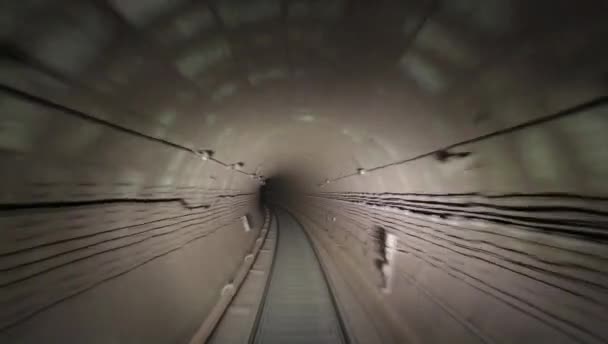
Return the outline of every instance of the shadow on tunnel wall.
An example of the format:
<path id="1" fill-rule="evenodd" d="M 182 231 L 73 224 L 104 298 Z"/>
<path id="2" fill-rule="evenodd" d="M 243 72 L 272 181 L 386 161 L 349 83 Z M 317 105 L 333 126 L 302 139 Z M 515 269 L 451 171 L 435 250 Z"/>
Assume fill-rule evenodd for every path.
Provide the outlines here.
<path id="1" fill-rule="evenodd" d="M 447 0 L 216 0 L 212 1 L 26 0 L 0 2 L 0 343 L 187 343 L 217 304 L 222 288 L 231 282 L 261 231 L 266 205 L 288 209 L 306 229 L 332 279 L 344 281 L 333 291 L 339 296 L 356 294 L 361 316 L 343 315 L 357 337 L 357 329 L 374 328 L 385 343 L 505 342 L 606 343 L 608 315 L 608 51 L 605 1 Z"/>

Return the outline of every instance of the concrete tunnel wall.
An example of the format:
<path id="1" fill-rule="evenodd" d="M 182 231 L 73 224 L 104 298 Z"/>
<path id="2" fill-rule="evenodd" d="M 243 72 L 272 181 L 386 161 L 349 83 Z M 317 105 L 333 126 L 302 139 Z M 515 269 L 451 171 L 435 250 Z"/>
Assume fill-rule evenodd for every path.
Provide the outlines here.
<path id="1" fill-rule="evenodd" d="M 518 342 L 602 343 L 608 341 L 606 224 L 608 184 L 608 121 L 606 101 L 606 4 L 601 1 L 526 1 L 522 0 L 412 1 L 303 0 L 207 1 L 67 1 L 26 0 L 0 3 L 0 266 L 0 340 L 4 343 L 67 342 L 108 343 L 156 343 L 187 342 L 218 300 L 222 287 L 231 281 L 258 234 L 264 216 L 258 196 L 261 175 L 289 180 L 291 194 L 275 196 L 309 231 L 314 241 L 358 296 L 370 322 L 388 342 Z M 374 231 L 380 227 L 392 236 L 390 262 L 382 272 L 374 264 Z M 240 218 L 249 214 L 254 230 L 245 233 Z M 212 160 L 201 160 L 201 150 L 213 150 Z M 242 171 L 232 165 L 243 161 Z"/>

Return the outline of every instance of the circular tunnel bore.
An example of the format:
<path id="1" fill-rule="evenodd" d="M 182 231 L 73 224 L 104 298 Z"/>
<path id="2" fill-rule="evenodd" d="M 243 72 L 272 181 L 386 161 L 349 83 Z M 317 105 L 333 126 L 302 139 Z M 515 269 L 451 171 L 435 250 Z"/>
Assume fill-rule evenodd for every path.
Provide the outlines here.
<path id="1" fill-rule="evenodd" d="M 273 266 L 262 251 L 267 240 L 281 241 L 277 214 L 286 214 L 303 232 L 320 264 L 344 339 L 362 343 L 527 342 L 608 343 L 607 251 L 608 195 L 608 110 L 605 2 L 597 0 L 568 1 L 480 0 L 216 0 L 210 1 L 28 0 L 0 2 L 0 343 L 197 343 L 209 338 L 228 311 L 259 315 L 253 299 L 246 308 L 233 307 L 254 266 Z"/>

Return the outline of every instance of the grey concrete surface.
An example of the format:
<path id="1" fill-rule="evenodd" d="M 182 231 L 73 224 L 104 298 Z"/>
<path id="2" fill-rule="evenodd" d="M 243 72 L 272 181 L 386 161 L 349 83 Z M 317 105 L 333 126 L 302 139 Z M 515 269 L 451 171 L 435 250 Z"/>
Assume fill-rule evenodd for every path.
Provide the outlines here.
<path id="1" fill-rule="evenodd" d="M 212 1 L 25 0 L 0 2 L 0 343 L 185 343 L 204 320 L 257 237 L 262 218 L 259 196 L 263 178 L 268 178 L 267 200 L 289 208 L 318 244 L 361 305 L 338 308 L 362 312 L 350 320 L 368 322 L 386 342 L 405 343 L 485 342 L 607 343 L 608 316 L 608 155 L 607 2 L 600 0 L 324 0 L 216 0 Z M 392 239 L 383 246 L 371 234 L 380 228 Z M 246 232 L 240 219 L 249 214 L 253 230 Z M 383 278 L 389 288 L 378 288 Z"/>

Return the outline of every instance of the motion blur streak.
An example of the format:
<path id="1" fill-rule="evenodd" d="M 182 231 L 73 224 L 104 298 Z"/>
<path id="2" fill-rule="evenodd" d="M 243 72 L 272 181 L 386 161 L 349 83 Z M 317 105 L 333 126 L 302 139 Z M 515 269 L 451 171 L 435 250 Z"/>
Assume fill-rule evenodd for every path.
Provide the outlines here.
<path id="1" fill-rule="evenodd" d="M 608 342 L 608 2 L 601 0 L 22 0 L 0 0 L 0 343 L 11 343 L 602 343 Z"/>

